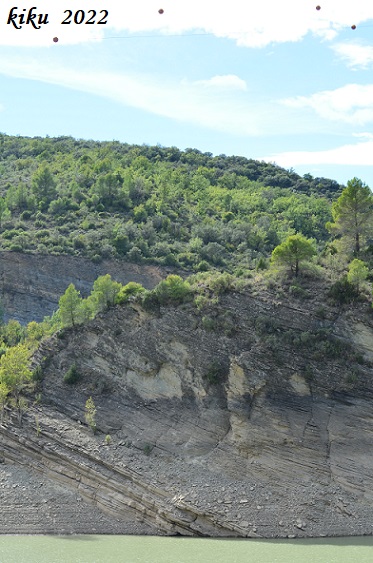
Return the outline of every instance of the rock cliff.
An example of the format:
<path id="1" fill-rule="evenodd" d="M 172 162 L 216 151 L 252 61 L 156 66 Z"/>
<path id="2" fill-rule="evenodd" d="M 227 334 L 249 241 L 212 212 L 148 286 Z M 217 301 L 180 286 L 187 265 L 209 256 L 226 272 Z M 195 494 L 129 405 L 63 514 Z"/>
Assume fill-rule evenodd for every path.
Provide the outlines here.
<path id="1" fill-rule="evenodd" d="M 95 264 L 85 258 L 63 255 L 59 256 L 12 252 L 0 252 L 0 294 L 2 298 L 5 311 L 5 319 L 13 318 L 24 324 L 34 320 L 40 323 L 46 315 L 51 315 L 58 307 L 58 301 L 70 283 L 74 283 L 84 298 L 90 293 L 93 283 L 98 276 L 109 273 L 115 280 L 125 284 L 131 281 L 135 281 L 150 289 L 165 277 L 165 272 L 160 267 L 144 265 L 140 266 L 122 261 L 108 260 Z"/>
<path id="2" fill-rule="evenodd" d="M 68 526 L 56 508 L 54 525 L 48 519 L 48 531 L 71 531 L 86 503 L 91 504 L 98 522 L 102 519 L 102 530 L 117 533 L 147 533 L 218 536 L 277 537 L 371 534 L 373 524 L 372 489 L 373 470 L 373 419 L 371 415 L 372 387 L 373 329 L 371 310 L 365 302 L 346 310 L 327 304 L 322 286 L 307 301 L 251 291 L 223 295 L 218 306 L 212 305 L 200 313 L 192 303 L 176 307 L 162 307 L 158 313 L 148 313 L 135 303 L 110 309 L 85 326 L 64 331 L 41 345 L 34 361 L 44 367 L 40 401 L 29 410 L 23 429 L 10 422 L 0 428 L 3 467 L 11 479 L 13 467 L 27 467 L 35 477 L 30 483 L 18 484 L 29 492 L 39 480 L 64 490 L 63 495 L 73 495 Z M 84 404 L 91 395 L 97 408 L 97 432 L 94 436 L 84 422 Z M 75 363 L 81 379 L 74 385 L 67 385 L 62 378 L 71 365 Z M 82 516 L 86 533 L 98 528 Z M 13 486 L 4 480 L 3 492 Z M 0 532 L 8 531 L 0 521 Z"/>

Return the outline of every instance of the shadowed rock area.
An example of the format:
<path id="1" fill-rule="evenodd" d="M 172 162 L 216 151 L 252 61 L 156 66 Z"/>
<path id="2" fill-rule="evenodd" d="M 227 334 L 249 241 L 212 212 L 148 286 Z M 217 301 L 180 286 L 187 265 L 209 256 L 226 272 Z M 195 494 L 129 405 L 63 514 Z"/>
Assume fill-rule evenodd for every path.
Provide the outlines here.
<path id="1" fill-rule="evenodd" d="M 0 429 L 4 472 L 9 474 L 3 490 L 8 491 L 16 464 L 35 470 L 38 479 L 53 487 L 62 487 L 65 495 L 72 494 L 113 520 L 112 533 L 145 533 L 220 536 L 264 537 L 294 537 L 372 534 L 373 422 L 371 415 L 372 385 L 373 323 L 368 304 L 358 304 L 350 311 L 326 305 L 323 288 L 318 288 L 306 302 L 292 298 L 279 299 L 268 293 L 255 295 L 249 291 L 222 296 L 219 304 L 199 312 L 192 303 L 177 307 L 162 307 L 157 314 L 146 312 L 138 305 L 116 306 L 84 326 L 66 330 L 43 343 L 34 360 L 43 370 L 41 402 L 29 409 L 23 429 L 9 419 Z M 84 404 L 91 395 L 96 406 L 98 431 L 94 436 L 84 420 Z M 74 362 L 81 377 L 75 385 L 64 384 L 63 376 Z M 70 505 L 71 522 L 79 522 L 78 502 Z M 77 530 L 91 533 L 96 529 L 88 519 Z M 13 505 L 14 515 L 29 503 Z M 48 530 L 58 533 L 58 528 L 48 520 Z M 323 303 L 323 317 L 316 313 Z M 42 530 L 44 515 L 37 524 Z M 23 484 L 27 492 L 33 484 Z"/>

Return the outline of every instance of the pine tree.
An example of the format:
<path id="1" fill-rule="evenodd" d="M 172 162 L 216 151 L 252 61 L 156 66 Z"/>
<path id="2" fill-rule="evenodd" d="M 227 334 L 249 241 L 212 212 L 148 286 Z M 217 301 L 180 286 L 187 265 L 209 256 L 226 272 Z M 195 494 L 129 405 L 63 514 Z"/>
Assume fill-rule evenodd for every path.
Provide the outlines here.
<path id="1" fill-rule="evenodd" d="M 80 296 L 80 292 L 76 290 L 74 284 L 70 284 L 63 295 L 61 297 L 59 301 L 59 308 L 62 325 L 63 327 L 74 326 L 82 321 L 83 312 L 82 307 L 82 299 Z"/>
<path id="2" fill-rule="evenodd" d="M 370 188 L 357 178 L 353 178 L 352 180 L 348 181 L 347 186 L 332 207 L 332 212 L 334 223 L 328 223 L 327 228 L 331 231 L 341 236 L 343 242 L 345 242 L 348 249 L 353 251 L 354 255 L 358 257 L 367 236 L 373 234 L 373 196 Z"/>
<path id="3" fill-rule="evenodd" d="M 299 273 L 299 266 L 302 261 L 309 259 L 317 253 L 311 241 L 300 234 L 290 236 L 273 250 L 271 260 L 274 263 L 278 263 L 290 267 L 292 273 L 297 277 Z"/>
<path id="4" fill-rule="evenodd" d="M 55 198 L 56 194 L 56 182 L 54 177 L 47 165 L 42 165 L 34 174 L 32 178 L 32 190 L 37 199 L 38 207 L 42 210 L 46 210 L 50 202 Z"/>

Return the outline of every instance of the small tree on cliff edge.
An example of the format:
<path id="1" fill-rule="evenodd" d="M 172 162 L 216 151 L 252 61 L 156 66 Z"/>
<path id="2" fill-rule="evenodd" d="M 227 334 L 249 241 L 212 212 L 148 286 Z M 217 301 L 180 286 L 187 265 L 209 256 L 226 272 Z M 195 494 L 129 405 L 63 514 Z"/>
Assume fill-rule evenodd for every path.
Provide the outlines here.
<path id="1" fill-rule="evenodd" d="M 82 321 L 82 299 L 80 296 L 80 292 L 76 290 L 74 284 L 70 284 L 63 295 L 61 297 L 59 301 L 59 309 L 62 323 L 63 327 L 75 326 L 77 324 Z"/>
<path id="2" fill-rule="evenodd" d="M 296 234 L 290 236 L 282 243 L 275 248 L 272 253 L 271 259 L 271 263 L 283 265 L 289 267 L 292 273 L 297 277 L 299 273 L 299 269 L 300 263 L 311 258 L 316 254 L 316 251 L 311 241 L 310 241 L 301 234 Z"/>

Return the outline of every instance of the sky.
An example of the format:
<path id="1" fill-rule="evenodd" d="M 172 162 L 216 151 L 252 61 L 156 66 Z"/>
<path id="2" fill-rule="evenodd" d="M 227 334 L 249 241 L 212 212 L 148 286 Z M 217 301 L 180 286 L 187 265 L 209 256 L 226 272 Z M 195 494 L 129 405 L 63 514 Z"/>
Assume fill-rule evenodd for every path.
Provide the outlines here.
<path id="1" fill-rule="evenodd" d="M 332 178 L 344 184 L 354 176 L 373 187 L 373 0 L 244 0 L 138 0 L 132 3 L 122 0 L 53 0 L 19 4 L 15 11 L 13 2 L 2 0 L 0 8 L 0 132 L 12 135 L 39 136 L 70 135 L 78 139 L 117 140 L 128 143 L 196 148 L 214 154 L 238 155 L 276 163 L 299 173 Z M 29 24 L 22 23 L 35 3 Z"/>

